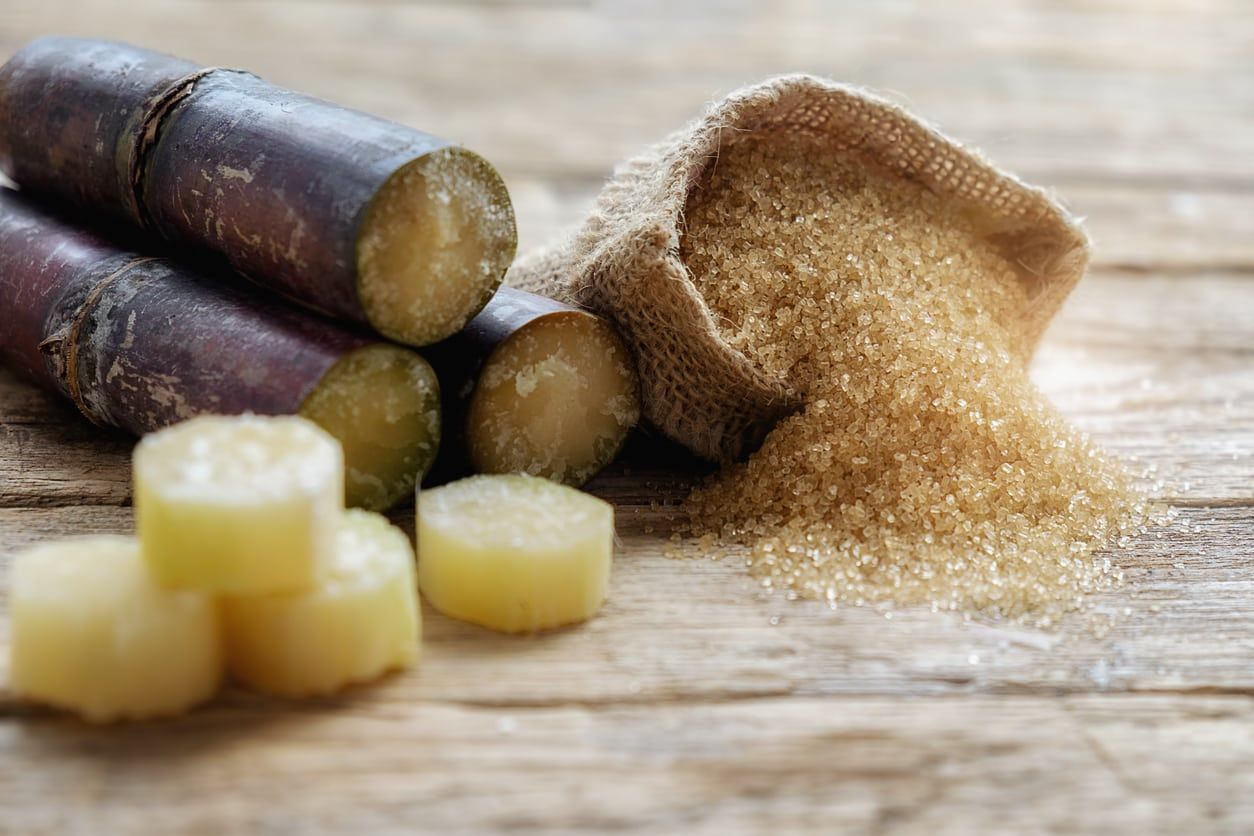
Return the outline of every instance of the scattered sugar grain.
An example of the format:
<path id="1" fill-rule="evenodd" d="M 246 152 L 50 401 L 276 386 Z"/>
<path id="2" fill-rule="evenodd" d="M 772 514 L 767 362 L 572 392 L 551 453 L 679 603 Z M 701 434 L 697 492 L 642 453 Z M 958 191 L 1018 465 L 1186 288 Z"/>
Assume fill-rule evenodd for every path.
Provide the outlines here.
<path id="1" fill-rule="evenodd" d="M 692 494 L 686 507 L 704 554 L 712 539 L 749 546 L 749 569 L 766 587 L 835 603 L 893 602 L 1051 624 L 1088 594 L 1114 586 L 1121 575 L 1093 553 L 1137 532 L 1152 511 L 1130 474 L 1063 419 L 1030 382 L 1026 366 L 1032 348 L 1020 326 L 1032 290 L 997 247 L 979 233 L 973 215 L 912 183 L 877 172 L 847 153 L 801 138 L 774 138 L 767 144 L 748 137 L 726 148 L 687 208 L 680 254 L 727 340 L 760 368 L 807 398 L 803 411 L 780 422 L 749 461 L 725 468 Z"/>

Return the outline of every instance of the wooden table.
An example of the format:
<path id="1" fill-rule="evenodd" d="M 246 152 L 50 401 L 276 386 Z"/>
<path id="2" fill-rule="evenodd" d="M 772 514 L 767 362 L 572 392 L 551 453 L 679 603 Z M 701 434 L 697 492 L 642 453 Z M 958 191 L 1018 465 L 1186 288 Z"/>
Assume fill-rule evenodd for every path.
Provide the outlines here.
<path id="1" fill-rule="evenodd" d="M 685 121 L 711 96 L 779 71 L 807 70 L 885 90 L 1034 182 L 1050 184 L 1087 222 L 1097 243 L 1096 264 L 1052 330 L 1035 368 L 1040 383 L 1073 419 L 1113 451 L 1156 465 L 1179 522 L 1114 555 L 1128 583 L 1055 633 L 915 611 L 833 610 L 760 592 L 735 560 L 678 562 L 662 556 L 666 518 L 650 502 L 678 500 L 693 477 L 643 455 L 597 480 L 593 490 L 617 502 L 621 540 L 610 603 L 587 627 L 529 639 L 506 639 L 426 613 L 425 658 L 419 670 L 331 699 L 292 704 L 233 691 L 185 719 L 101 730 L 0 697 L 0 830 L 4 833 L 438 831 L 834 832 L 848 827 L 878 832 L 1084 831 L 1249 832 L 1254 826 L 1254 120 L 1254 13 L 1244 0 L 924 3 L 672 3 L 484 2 L 149 0 L 142 2 L 4 0 L 0 55 L 47 31 L 126 38 L 218 65 L 249 67 L 274 80 L 459 139 L 498 162 L 516 198 L 524 247 L 537 244 L 584 213 L 612 163 Z M 0 372 L 0 553 L 65 532 L 130 531 L 129 439 L 99 433 L 59 402 Z"/>

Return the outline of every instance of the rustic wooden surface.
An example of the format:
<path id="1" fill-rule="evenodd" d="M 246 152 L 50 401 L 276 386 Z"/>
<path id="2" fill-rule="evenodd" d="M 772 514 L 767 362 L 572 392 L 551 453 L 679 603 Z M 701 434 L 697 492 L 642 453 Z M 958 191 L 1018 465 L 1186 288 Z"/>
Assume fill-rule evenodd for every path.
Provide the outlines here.
<path id="1" fill-rule="evenodd" d="M 707 98 L 778 71 L 807 70 L 885 90 L 1031 180 L 1049 184 L 1087 221 L 1098 246 L 1095 267 L 1054 327 L 1035 368 L 1042 387 L 1108 448 L 1157 467 L 1162 496 L 1181 508 L 1178 522 L 1113 555 L 1129 582 L 1056 632 L 970 622 L 942 613 L 828 608 L 766 595 L 745 578 L 737 560 L 680 562 L 662 556 L 667 516 L 649 503 L 679 500 L 694 471 L 661 468 L 672 457 L 646 443 L 593 487 L 618 504 L 621 542 L 609 606 L 588 626 L 531 639 L 505 639 L 426 613 L 425 658 L 419 670 L 336 698 L 295 705 L 233 691 L 185 719 L 103 730 L 22 705 L 0 690 L 0 833 L 435 831 L 837 832 L 1250 832 L 1254 827 L 1254 128 L 1254 9 L 1243 0 L 918 3 L 643 3 L 242 0 L 6 0 L 0 20 L 0 56 L 42 32 L 122 37 L 214 64 L 249 67 L 275 80 L 460 139 L 498 162 L 515 196 L 524 246 L 537 244 L 582 215 L 613 162 L 686 120 Z M 13 549 L 59 533 L 130 530 L 128 439 L 98 433 L 66 407 L 0 371 L 0 574 Z"/>

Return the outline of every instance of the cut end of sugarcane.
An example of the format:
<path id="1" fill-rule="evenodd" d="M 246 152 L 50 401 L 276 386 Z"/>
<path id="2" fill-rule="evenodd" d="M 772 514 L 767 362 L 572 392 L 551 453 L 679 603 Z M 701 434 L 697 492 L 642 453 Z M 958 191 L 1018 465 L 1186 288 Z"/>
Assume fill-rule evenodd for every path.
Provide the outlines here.
<path id="1" fill-rule="evenodd" d="M 416 347 L 431 344 L 458 332 L 493 297 L 515 255 L 517 239 L 513 207 L 501 177 L 485 159 L 463 148 L 445 147 L 404 165 L 388 179 L 372 202 L 364 217 L 358 240 L 359 298 L 369 321 L 381 334 Z"/>
<path id="2" fill-rule="evenodd" d="M 582 311 L 565 311 L 534 319 L 499 345 L 487 360 L 470 403 L 467 427 L 468 448 L 475 470 L 485 473 L 525 473 L 576 486 L 582 485 L 615 457 L 640 416 L 638 379 L 629 353 L 615 331 L 605 321 Z"/>
<path id="3" fill-rule="evenodd" d="M 420 493 L 417 507 L 418 575 L 420 589 L 431 604 L 445 615 L 502 632 L 521 633 L 550 629 L 583 621 L 595 614 L 608 594 L 614 535 L 613 507 L 602 500 L 548 480 L 524 475 L 479 475 Z"/>
<path id="4" fill-rule="evenodd" d="M 410 495 L 435 458 L 440 438 L 440 394 L 436 375 L 428 363 L 413 352 L 394 346 L 379 344 L 357 349 L 339 360 L 323 377 L 301 406 L 300 413 L 338 439 L 343 447 L 346 471 L 345 499 L 349 505 L 370 510 L 385 510 Z"/>
<path id="5" fill-rule="evenodd" d="M 92 536 L 39 545 L 20 554 L 13 560 L 9 606 L 11 622 L 11 686 L 18 695 L 76 712 L 92 723 L 175 715 L 207 699 L 216 691 L 222 672 L 216 605 L 211 597 L 198 592 L 160 588 L 149 575 L 134 537 Z"/>

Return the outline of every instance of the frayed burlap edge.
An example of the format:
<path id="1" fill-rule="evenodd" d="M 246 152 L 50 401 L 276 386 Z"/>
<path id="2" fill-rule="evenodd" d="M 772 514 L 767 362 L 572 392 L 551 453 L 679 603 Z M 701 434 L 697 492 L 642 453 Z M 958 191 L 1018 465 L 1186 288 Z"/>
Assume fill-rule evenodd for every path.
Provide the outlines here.
<path id="1" fill-rule="evenodd" d="M 687 198 L 722 147 L 745 136 L 784 131 L 830 139 L 834 147 L 856 153 L 883 170 L 908 178 L 947 198 L 958 201 L 1005 251 L 1029 287 L 1030 304 L 1021 317 L 1027 345 L 1034 347 L 1048 323 L 1085 269 L 1089 242 L 1076 221 L 1044 191 L 1021 182 L 893 104 L 864 91 L 807 75 L 788 75 L 738 90 L 710 107 L 697 121 L 617 168 L 584 224 L 567 240 L 521 259 L 510 272 L 510 284 L 571 300 L 612 319 L 632 347 L 638 360 L 645 417 L 667 435 L 700 455 L 717 460 L 737 459 L 757 446 L 777 420 L 801 406 L 803 395 L 760 372 L 743 354 L 725 343 L 678 253 Z"/>

